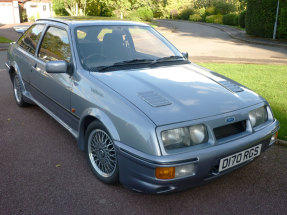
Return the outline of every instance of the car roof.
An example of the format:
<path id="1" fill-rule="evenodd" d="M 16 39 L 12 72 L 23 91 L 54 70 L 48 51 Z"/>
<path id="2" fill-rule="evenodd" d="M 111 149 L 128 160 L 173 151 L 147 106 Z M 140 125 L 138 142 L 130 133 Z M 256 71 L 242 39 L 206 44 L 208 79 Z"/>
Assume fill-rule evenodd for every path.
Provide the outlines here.
<path id="1" fill-rule="evenodd" d="M 113 20 L 99 20 L 99 17 L 60 17 L 58 18 L 50 18 L 38 19 L 37 22 L 56 22 L 64 24 L 71 26 L 98 25 L 121 25 L 140 26 L 148 26 L 148 25 L 144 23 L 131 21 Z"/>

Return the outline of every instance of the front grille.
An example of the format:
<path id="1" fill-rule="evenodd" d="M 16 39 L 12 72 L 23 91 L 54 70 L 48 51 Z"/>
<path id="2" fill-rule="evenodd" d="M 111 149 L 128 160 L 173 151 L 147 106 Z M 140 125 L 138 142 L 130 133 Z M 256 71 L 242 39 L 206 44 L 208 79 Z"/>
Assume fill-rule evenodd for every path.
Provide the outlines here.
<path id="1" fill-rule="evenodd" d="M 226 125 L 221 127 L 218 127 L 213 129 L 216 139 L 219 139 L 234 135 L 245 131 L 246 129 L 246 121 L 240 121 L 235 123 Z"/>

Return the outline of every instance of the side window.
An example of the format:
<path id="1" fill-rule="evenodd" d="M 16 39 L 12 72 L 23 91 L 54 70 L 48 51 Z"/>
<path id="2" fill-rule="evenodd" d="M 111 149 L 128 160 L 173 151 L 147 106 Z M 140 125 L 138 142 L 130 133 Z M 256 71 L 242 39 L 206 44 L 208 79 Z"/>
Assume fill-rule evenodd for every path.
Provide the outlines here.
<path id="1" fill-rule="evenodd" d="M 45 25 L 40 24 L 36 24 L 27 30 L 23 36 L 19 39 L 17 43 L 25 50 L 34 55 L 36 50 L 36 48 L 43 30 L 45 26 Z"/>
<path id="2" fill-rule="evenodd" d="M 39 53 L 39 58 L 46 62 L 48 61 L 63 60 L 70 62 L 71 56 L 69 41 L 67 32 L 65 30 L 54 27 L 49 27 L 46 33 L 43 38 Z"/>

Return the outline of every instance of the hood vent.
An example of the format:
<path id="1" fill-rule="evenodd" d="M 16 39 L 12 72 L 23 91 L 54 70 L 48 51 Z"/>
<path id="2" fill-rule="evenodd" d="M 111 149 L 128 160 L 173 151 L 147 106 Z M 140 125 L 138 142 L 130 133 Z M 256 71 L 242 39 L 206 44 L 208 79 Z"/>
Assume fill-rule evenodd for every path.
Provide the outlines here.
<path id="1" fill-rule="evenodd" d="M 172 103 L 168 101 L 168 100 L 154 92 L 155 91 L 146 91 L 148 92 L 144 92 L 138 93 L 138 96 L 150 105 L 154 107 L 157 107 L 164 106 L 172 104 Z"/>
<path id="2" fill-rule="evenodd" d="M 218 83 L 229 90 L 235 93 L 241 92 L 244 91 L 241 87 L 229 81 L 223 80 L 225 81 L 219 81 Z"/>

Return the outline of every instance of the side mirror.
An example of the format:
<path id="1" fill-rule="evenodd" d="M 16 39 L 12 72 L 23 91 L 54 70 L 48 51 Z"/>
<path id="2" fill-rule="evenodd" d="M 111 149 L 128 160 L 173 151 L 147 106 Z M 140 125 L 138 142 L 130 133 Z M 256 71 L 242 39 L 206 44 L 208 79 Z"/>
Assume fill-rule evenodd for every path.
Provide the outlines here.
<path id="1" fill-rule="evenodd" d="M 28 26 L 17 26 L 13 27 L 16 32 L 20 34 L 24 34 L 24 32 L 30 27 Z"/>
<path id="2" fill-rule="evenodd" d="M 65 61 L 50 61 L 46 63 L 46 72 L 49 73 L 67 73 L 68 69 L 68 63 Z"/>
<path id="3" fill-rule="evenodd" d="M 188 52 L 182 52 L 183 57 L 188 60 Z"/>

